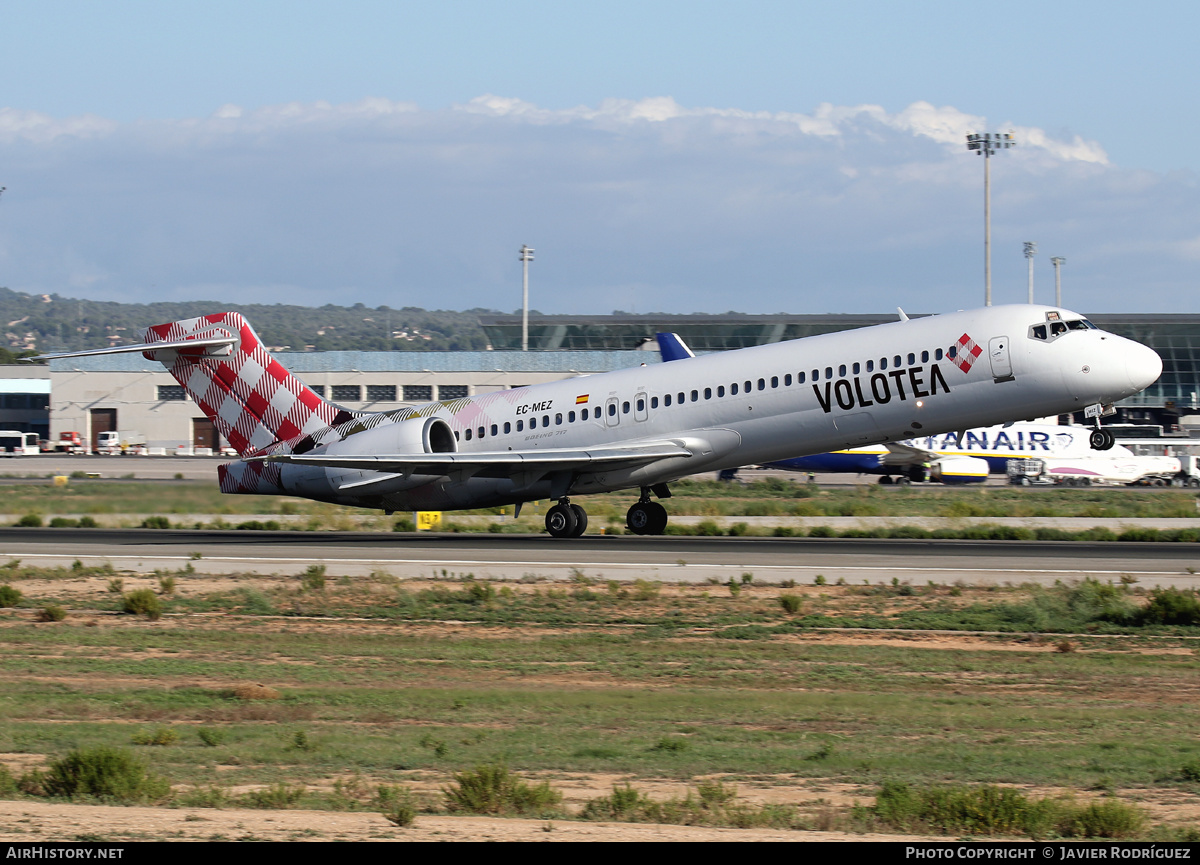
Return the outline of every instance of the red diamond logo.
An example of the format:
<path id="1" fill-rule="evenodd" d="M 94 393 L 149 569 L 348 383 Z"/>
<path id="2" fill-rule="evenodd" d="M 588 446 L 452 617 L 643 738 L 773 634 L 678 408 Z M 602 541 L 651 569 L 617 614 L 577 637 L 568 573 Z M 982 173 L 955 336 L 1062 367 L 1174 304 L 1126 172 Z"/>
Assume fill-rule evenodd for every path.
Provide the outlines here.
<path id="1" fill-rule="evenodd" d="M 974 363 L 983 351 L 968 334 L 964 333 L 952 348 L 953 353 L 952 362 L 964 373 L 968 373 Z"/>

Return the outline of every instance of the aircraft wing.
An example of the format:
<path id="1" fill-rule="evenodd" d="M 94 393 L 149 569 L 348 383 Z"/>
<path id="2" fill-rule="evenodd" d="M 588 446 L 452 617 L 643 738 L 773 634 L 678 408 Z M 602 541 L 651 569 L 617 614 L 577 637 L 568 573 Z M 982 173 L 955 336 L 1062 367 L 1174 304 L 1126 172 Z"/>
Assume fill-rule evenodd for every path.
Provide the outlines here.
<path id="1" fill-rule="evenodd" d="M 270 455 L 246 458 L 248 462 L 269 462 L 385 473 L 391 477 L 398 475 L 459 475 L 467 477 L 519 478 L 526 482 L 558 473 L 634 467 L 672 458 L 691 457 L 695 453 L 679 442 L 663 442 L 575 449 L 558 449 L 462 453 L 428 453 L 405 455 Z M 369 485 L 386 479 L 372 478 L 347 484 L 342 487 Z"/>
<path id="2" fill-rule="evenodd" d="M 880 457 L 881 464 L 892 466 L 921 465 L 925 463 L 939 459 L 940 455 L 934 451 L 901 442 L 890 442 L 884 444 L 888 452 Z"/>

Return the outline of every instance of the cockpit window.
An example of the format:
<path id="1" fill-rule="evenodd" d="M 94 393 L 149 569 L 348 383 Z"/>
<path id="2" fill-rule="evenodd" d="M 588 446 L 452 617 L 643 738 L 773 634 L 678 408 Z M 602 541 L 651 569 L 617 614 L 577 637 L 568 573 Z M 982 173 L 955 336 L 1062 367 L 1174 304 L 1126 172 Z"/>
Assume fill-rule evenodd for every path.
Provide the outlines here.
<path id="1" fill-rule="evenodd" d="M 1047 313 L 1048 322 L 1031 325 L 1028 334 L 1030 338 L 1045 341 L 1052 341 L 1070 331 L 1082 331 L 1099 329 L 1093 323 L 1086 319 L 1063 320 L 1057 317 L 1057 313 Z"/>

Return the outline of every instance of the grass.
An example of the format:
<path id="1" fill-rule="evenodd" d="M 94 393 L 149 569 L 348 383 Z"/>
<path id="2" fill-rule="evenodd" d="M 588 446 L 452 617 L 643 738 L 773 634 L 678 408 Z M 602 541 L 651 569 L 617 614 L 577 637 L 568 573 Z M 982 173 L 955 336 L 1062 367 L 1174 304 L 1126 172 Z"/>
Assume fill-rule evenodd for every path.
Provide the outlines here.
<path id="1" fill-rule="evenodd" d="M 755 576 L 733 595 L 723 586 L 589 582 L 497 584 L 475 579 L 328 581 L 322 591 L 307 590 L 298 578 L 231 575 L 235 591 L 208 591 L 190 584 L 161 601 L 162 619 L 110 615 L 117 599 L 98 579 L 91 595 L 73 594 L 69 619 L 51 627 L 34 623 L 28 614 L 57 598 L 39 595 L 0 617 L 0 752 L 45 755 L 48 762 L 83 748 L 129 748 L 133 736 L 156 773 L 198 801 L 235 801 L 217 788 L 255 787 L 268 808 L 303 800 L 305 807 L 385 807 L 369 793 L 356 797 L 311 793 L 348 770 L 363 774 L 367 790 L 439 777 L 445 787 L 502 788 L 505 772 L 533 789 L 563 773 L 607 773 L 632 779 L 669 778 L 697 789 L 683 797 L 649 797 L 660 811 L 728 825 L 812 825 L 813 816 L 785 809 L 762 816 L 753 807 L 704 805 L 702 779 L 788 779 L 771 783 L 847 784 L 868 799 L 885 781 L 920 790 L 952 786 L 1042 786 L 1087 791 L 1100 788 L 1191 795 L 1200 774 L 1200 706 L 1192 696 L 1200 667 L 1196 624 L 1140 623 L 1132 611 L 1188 611 L 1193 593 L 1150 593 L 1120 582 L 1037 587 L 771 585 Z M 847 623 L 884 630 L 923 623 L 928 627 L 985 625 L 1009 635 L 977 636 L 947 651 L 905 639 L 868 642 L 814 629 Z M 1076 651 L 1058 653 L 1049 626 L 1061 627 Z M 538 816 L 565 808 L 544 798 L 532 807 Z M 802 598 L 801 610 L 789 613 L 782 596 Z M 37 575 L 19 563 L 8 572 Z"/>
<path id="2" fill-rule="evenodd" d="M 760 516 L 899 516 L 956 518 L 969 517 L 1080 517 L 1130 519 L 1197 516 L 1196 494 L 1185 490 L 1124 488 L 1053 489 L 1002 487 L 961 488 L 861 486 L 853 489 L 825 489 L 786 478 L 774 478 L 743 485 L 688 479 L 674 483 L 669 508 L 672 514 L 717 517 Z M 109 483 L 103 480 L 74 480 L 67 486 L 0 483 L 5 495 L 5 510 L 24 525 L 42 525 L 47 514 L 82 514 L 92 526 L 97 516 L 122 514 L 144 515 L 147 527 L 191 528 L 196 523 L 179 518 L 199 513 L 232 516 L 240 514 L 273 514 L 306 518 L 298 521 L 219 521 L 209 527 L 257 529 L 284 528 L 315 529 L 358 526 L 347 518 L 369 517 L 366 528 L 387 531 L 397 522 L 374 510 L 336 506 L 289 497 L 221 495 L 214 481 L 184 481 L 169 483 Z M 587 496 L 585 505 L 593 523 L 622 526 L 630 501 L 628 492 Z M 539 531 L 546 502 L 528 505 L 520 522 L 495 524 L 503 531 L 518 525 L 522 531 Z M 724 531 L 712 520 L 691 528 L 697 534 L 754 534 L 756 530 L 739 523 Z M 452 522 L 446 530 L 488 530 L 488 526 Z M 466 515 L 496 515 L 504 508 L 460 512 Z"/>

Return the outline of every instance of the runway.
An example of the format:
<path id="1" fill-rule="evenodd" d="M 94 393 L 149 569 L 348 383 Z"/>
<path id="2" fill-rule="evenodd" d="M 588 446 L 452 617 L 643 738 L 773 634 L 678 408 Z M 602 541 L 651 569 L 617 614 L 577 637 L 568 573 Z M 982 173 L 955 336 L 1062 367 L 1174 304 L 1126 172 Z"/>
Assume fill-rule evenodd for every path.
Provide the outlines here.
<path id="1" fill-rule="evenodd" d="M 473 574 L 478 579 L 501 580 L 586 578 L 629 581 L 643 579 L 690 583 L 725 582 L 751 572 L 756 582 L 773 583 L 790 580 L 809 585 L 819 573 L 829 582 L 883 582 L 993 584 L 1082 580 L 1086 577 L 1115 581 L 1127 574 L 1144 587 L 1200 588 L 1200 543 L 1101 543 L 869 539 L 590 535 L 574 540 L 556 540 L 545 535 L 336 533 L 332 532 L 187 531 L 136 529 L 50 529 L 4 528 L 0 530 L 0 561 L 15 558 L 31 565 L 68 566 L 77 559 L 88 565 L 110 562 L 115 569 L 147 573 L 157 569 L 178 570 L 189 565 L 202 573 L 300 574 L 312 563 L 325 564 L 328 576 L 364 576 L 381 571 L 403 579 Z"/>

